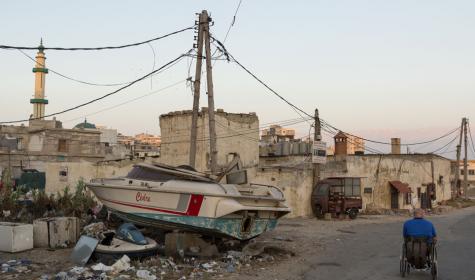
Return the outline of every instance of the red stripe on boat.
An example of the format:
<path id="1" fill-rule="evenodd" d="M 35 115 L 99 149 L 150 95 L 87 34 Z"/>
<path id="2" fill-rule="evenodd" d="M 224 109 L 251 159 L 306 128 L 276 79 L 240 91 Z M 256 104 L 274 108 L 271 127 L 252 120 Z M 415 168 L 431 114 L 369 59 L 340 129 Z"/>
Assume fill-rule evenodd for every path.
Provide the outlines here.
<path id="1" fill-rule="evenodd" d="M 190 198 L 186 215 L 193 216 L 197 216 L 199 213 L 203 200 L 203 195 L 192 194 Z"/>

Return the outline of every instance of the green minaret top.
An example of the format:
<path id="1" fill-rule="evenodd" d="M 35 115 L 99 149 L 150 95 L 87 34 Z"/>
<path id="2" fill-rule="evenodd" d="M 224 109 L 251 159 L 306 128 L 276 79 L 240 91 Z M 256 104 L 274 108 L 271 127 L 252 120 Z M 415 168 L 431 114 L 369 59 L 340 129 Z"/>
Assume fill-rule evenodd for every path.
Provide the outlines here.
<path id="1" fill-rule="evenodd" d="M 39 52 L 43 53 L 44 49 L 42 38 L 40 40 L 40 45 L 38 47 Z"/>

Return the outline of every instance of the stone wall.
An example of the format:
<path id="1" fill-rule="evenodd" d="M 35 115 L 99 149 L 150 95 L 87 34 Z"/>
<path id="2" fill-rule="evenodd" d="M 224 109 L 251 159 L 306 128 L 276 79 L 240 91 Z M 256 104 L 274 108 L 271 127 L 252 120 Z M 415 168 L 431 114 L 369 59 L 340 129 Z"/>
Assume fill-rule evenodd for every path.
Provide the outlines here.
<path id="1" fill-rule="evenodd" d="M 254 114 L 245 114 L 227 113 L 219 109 L 215 114 L 217 140 L 218 160 L 218 164 L 222 167 L 227 165 L 232 159 L 231 153 L 238 153 L 245 167 L 255 167 L 258 163 L 258 152 L 259 126 L 258 117 Z M 160 116 L 160 125 L 162 141 L 159 162 L 171 165 L 178 165 L 189 164 L 190 134 L 191 128 L 191 120 L 192 116 L 191 111 L 179 111 Z M 200 171 L 206 171 L 210 170 L 209 159 L 209 124 L 207 110 L 203 110 L 199 113 L 197 135 L 196 169 Z"/>

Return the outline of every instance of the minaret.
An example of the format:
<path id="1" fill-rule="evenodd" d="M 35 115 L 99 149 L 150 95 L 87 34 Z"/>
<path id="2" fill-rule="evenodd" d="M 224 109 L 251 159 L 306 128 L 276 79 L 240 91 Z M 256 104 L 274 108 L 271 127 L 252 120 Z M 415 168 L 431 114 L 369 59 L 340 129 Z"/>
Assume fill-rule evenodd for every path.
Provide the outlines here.
<path id="1" fill-rule="evenodd" d="M 44 52 L 44 47 L 42 43 L 42 38 L 38 47 L 38 52 L 36 56 L 36 64 L 32 71 L 35 73 L 35 87 L 34 98 L 29 100 L 32 105 L 33 103 L 33 113 L 32 118 L 37 119 L 43 119 L 45 114 L 45 105 L 48 104 L 48 100 L 45 97 L 45 76 L 48 72 L 45 63 L 46 58 Z"/>

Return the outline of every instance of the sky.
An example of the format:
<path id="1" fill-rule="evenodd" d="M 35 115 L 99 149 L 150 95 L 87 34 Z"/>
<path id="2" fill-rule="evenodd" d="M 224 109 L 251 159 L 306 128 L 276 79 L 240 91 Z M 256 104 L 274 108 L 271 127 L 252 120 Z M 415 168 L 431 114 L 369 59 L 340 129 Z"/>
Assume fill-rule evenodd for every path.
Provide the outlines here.
<path id="1" fill-rule="evenodd" d="M 231 54 L 281 95 L 311 115 L 317 107 L 322 118 L 339 129 L 371 139 L 388 142 L 391 137 L 401 137 L 403 143 L 419 142 L 437 137 L 459 126 L 462 116 L 475 120 L 475 70 L 474 1 L 411 0 L 389 1 L 257 1 L 243 0 L 225 44 Z M 223 40 L 231 23 L 239 1 L 175 1 L 1 1 L 0 6 L 0 45 L 37 46 L 41 37 L 46 47 L 92 47 L 124 44 L 142 41 L 193 25 L 198 12 L 206 8 L 215 22 L 210 31 L 216 38 Z M 194 62 L 187 57 L 168 70 L 101 101 L 57 117 L 65 127 L 71 127 L 87 118 L 89 122 L 113 128 L 130 135 L 145 132 L 159 134 L 159 116 L 171 111 L 192 109 L 192 91 L 183 80 L 194 75 Z M 46 50 L 48 68 L 73 78 L 94 83 L 121 83 L 133 81 L 193 48 L 193 30 L 145 45 L 118 50 L 79 52 Z M 256 112 L 263 123 L 299 118 L 294 111 L 235 64 L 220 60 L 215 63 L 213 70 L 216 107 L 229 112 Z M 33 62 L 16 50 L 0 50 L 0 95 L 0 122 L 27 118 L 33 110 L 29 100 L 33 94 L 34 85 Z M 118 88 L 84 85 L 61 77 L 51 72 L 46 77 L 47 113 L 55 112 L 106 94 Z M 428 152 L 449 143 L 455 134 L 430 145 L 410 148 L 420 152 Z M 298 136 L 308 135 L 309 123 L 304 122 L 294 125 Z M 455 146 L 454 141 L 446 150 L 448 157 Z M 201 96 L 201 106 L 207 106 L 206 95 Z M 34 56 L 36 51 L 27 51 L 27 55 Z M 389 147 L 375 147 L 387 151 Z"/>

